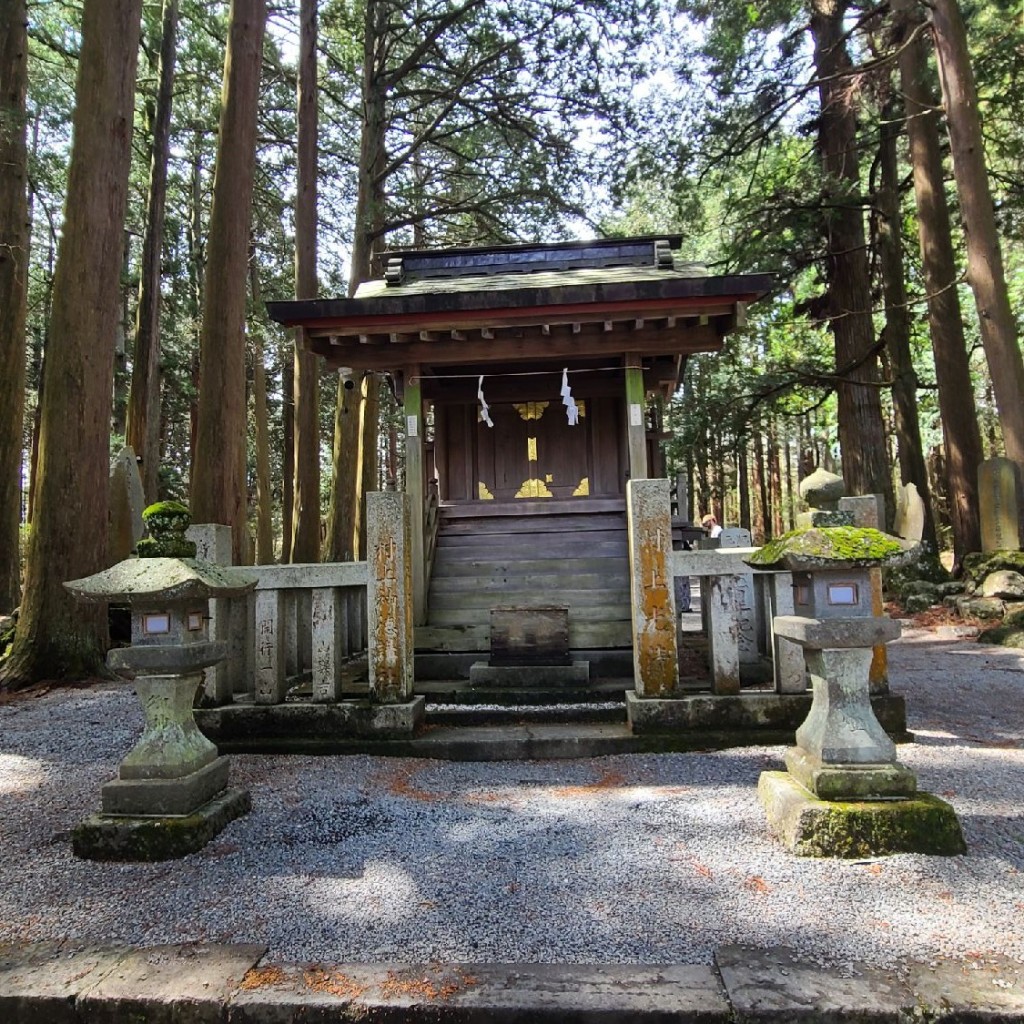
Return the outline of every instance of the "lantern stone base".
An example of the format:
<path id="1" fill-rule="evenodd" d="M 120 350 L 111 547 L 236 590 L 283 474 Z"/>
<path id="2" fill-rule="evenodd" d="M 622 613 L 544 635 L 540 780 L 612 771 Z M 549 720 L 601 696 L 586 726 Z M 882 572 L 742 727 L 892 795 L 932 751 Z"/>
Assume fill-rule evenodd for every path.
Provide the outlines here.
<path id="1" fill-rule="evenodd" d="M 948 803 L 930 794 L 918 792 L 913 798 L 892 800 L 828 801 L 817 798 L 786 772 L 762 772 L 757 792 L 766 812 L 770 830 L 792 852 L 801 856 L 846 858 L 850 859 L 901 853 L 916 853 L 947 856 L 966 853 L 966 847 L 956 814 Z"/>
<path id="2" fill-rule="evenodd" d="M 229 771 L 229 758 L 220 757 L 208 765 L 183 777 L 170 779 L 117 779 L 105 784 L 101 791 L 103 813 L 107 815 L 187 815 L 210 801 L 227 787 Z"/>
<path id="3" fill-rule="evenodd" d="M 252 808 L 249 791 L 229 788 L 188 815 L 124 815 L 96 814 L 80 823 L 72 832 L 73 853 L 80 858 L 102 861 L 158 861 L 179 858 L 202 849 L 232 821 L 246 814 Z"/>
<path id="4" fill-rule="evenodd" d="M 809 755 L 798 746 L 787 751 L 784 759 L 790 775 L 807 790 L 822 800 L 858 800 L 901 799 L 912 797 L 916 792 L 916 778 L 910 770 L 896 762 L 880 764 L 825 764 Z"/>

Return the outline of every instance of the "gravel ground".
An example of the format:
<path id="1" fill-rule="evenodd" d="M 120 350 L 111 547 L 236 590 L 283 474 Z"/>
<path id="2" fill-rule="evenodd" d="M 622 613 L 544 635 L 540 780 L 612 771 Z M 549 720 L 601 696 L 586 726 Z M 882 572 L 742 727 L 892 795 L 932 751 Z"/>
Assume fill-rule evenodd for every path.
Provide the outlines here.
<path id="1" fill-rule="evenodd" d="M 917 772 L 921 787 L 949 798 L 961 816 L 970 852 L 966 857 L 934 858 L 906 855 L 861 862 L 813 861 L 792 857 L 769 838 L 754 789 L 760 770 L 780 767 L 782 747 L 749 748 L 702 754 L 609 757 L 585 761 L 474 764 L 362 757 L 235 756 L 233 781 L 252 790 L 254 809 L 200 853 L 177 862 L 132 866 L 83 862 L 70 855 L 69 829 L 98 805 L 99 790 L 141 729 L 141 715 L 128 687 L 103 685 L 0 704 L 0 942 L 43 939 L 138 944 L 193 941 L 265 943 L 271 960 L 379 961 L 708 963 L 719 944 L 787 945 L 812 962 L 897 967 L 902 961 L 1004 955 L 1024 963 L 1024 654 L 913 631 L 889 649 L 893 689 L 906 695 L 917 743 L 900 747 L 901 760 Z"/>

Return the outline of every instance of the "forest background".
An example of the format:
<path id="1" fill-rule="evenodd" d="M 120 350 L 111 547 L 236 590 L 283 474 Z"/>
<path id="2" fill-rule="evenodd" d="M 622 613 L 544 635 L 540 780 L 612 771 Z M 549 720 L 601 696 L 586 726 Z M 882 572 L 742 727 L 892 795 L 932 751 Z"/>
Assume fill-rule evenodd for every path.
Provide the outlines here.
<path id="1" fill-rule="evenodd" d="M 127 441 L 140 456 L 147 501 L 175 498 L 190 504 L 194 520 L 232 525 L 237 561 L 314 561 L 359 557 L 362 495 L 375 488 L 402 485 L 402 421 L 387 382 L 371 376 L 349 392 L 266 317 L 262 299 L 351 294 L 382 249 L 680 231 L 684 255 L 718 272 L 774 272 L 778 285 L 718 355 L 691 358 L 680 394 L 648 411 L 676 471 L 689 480 L 690 508 L 750 528 L 758 541 L 792 525 L 799 479 L 818 465 L 842 472 L 851 491 L 884 493 L 891 522 L 896 484 L 914 482 L 927 501 L 926 540 L 960 560 L 979 546 L 977 464 L 1000 453 L 1024 466 L 1024 372 L 1015 313 L 1024 298 L 1024 17 L 1016 0 L 855 3 L 850 0 L 292 0 L 161 0 L 0 0 L 0 615 L 21 605 L 0 688 L 92 672 L 103 657 L 106 623 L 73 607 L 59 584 L 107 565 L 108 461 Z"/>

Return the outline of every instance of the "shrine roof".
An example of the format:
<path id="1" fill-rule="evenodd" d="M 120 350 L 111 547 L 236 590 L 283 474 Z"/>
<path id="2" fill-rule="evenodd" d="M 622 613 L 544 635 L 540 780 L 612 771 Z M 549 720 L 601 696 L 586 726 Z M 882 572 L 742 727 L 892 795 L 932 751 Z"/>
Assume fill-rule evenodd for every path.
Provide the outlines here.
<path id="1" fill-rule="evenodd" d="M 341 298 L 267 302 L 270 317 L 284 325 L 328 329 L 350 321 L 364 324 L 370 319 L 400 317 L 425 322 L 451 314 L 496 313 L 563 306 L 593 307 L 594 314 L 626 302 L 637 312 L 648 302 L 661 309 L 679 299 L 684 307 L 699 306 L 702 299 L 749 301 L 762 297 L 774 283 L 771 274 L 710 275 L 704 265 L 680 260 L 677 253 L 682 236 L 644 236 L 638 238 L 430 250 L 397 250 L 380 254 L 384 276 L 361 284 L 353 298 Z"/>
<path id="2" fill-rule="evenodd" d="M 775 284 L 770 274 L 711 275 L 703 265 L 680 260 L 681 236 L 645 236 L 636 238 L 431 250 L 397 250 L 379 254 L 376 278 L 361 285 L 354 297 L 267 302 L 269 316 L 286 327 L 303 327 L 302 345 L 335 367 L 387 371 L 406 365 L 432 366 L 572 358 L 605 358 L 629 352 L 662 359 L 721 348 L 725 334 L 745 323 L 746 305 L 763 297 Z"/>

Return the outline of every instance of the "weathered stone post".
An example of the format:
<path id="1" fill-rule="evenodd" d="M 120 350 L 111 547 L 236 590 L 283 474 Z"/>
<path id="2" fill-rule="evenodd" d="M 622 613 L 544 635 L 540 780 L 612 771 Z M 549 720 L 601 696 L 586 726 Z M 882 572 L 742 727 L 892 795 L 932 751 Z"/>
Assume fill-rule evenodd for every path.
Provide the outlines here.
<path id="1" fill-rule="evenodd" d="M 762 772 L 758 789 L 771 829 L 792 850 L 801 855 L 851 857 L 907 852 L 953 854 L 965 852 L 961 829 L 951 806 L 927 794 L 917 793 L 915 775 L 897 761 L 895 745 L 878 722 L 871 704 L 869 678 L 873 646 L 895 639 L 900 633 L 899 623 L 873 613 L 870 568 L 903 561 L 909 552 L 895 539 L 870 528 L 826 527 L 796 530 L 772 542 L 748 560 L 754 566 L 787 570 L 793 574 L 794 615 L 775 617 L 775 634 L 803 648 L 813 687 L 812 707 L 785 759 L 788 772 Z"/>
<path id="2" fill-rule="evenodd" d="M 182 506 L 166 503 L 146 509 L 152 539 L 139 542 L 140 555 L 151 551 L 154 557 L 129 558 L 98 574 L 65 584 L 76 597 L 88 601 L 129 603 L 132 611 L 132 647 L 111 650 L 106 661 L 113 670 L 132 675 L 146 720 L 143 736 L 121 763 L 118 778 L 102 787 L 102 813 L 83 821 L 73 832 L 73 849 L 77 856 L 102 860 L 158 860 L 185 855 L 201 848 L 229 822 L 250 810 L 249 793 L 227 788 L 229 763 L 197 728 L 193 715 L 193 701 L 203 679 L 203 670 L 226 657 L 227 644 L 209 639 L 209 600 L 235 597 L 252 591 L 257 581 L 239 570 L 225 569 L 194 558 L 195 546 L 183 538 L 189 512 Z"/>
<path id="3" fill-rule="evenodd" d="M 409 547 L 412 509 L 410 496 L 402 492 L 371 492 L 367 497 L 368 640 L 369 688 L 371 700 L 376 703 L 394 704 L 411 701 L 413 695 L 414 651 L 412 566 Z"/>
<path id="4" fill-rule="evenodd" d="M 670 508 L 669 483 L 667 479 L 629 480 L 627 487 L 627 512 L 631 586 L 635 693 L 639 698 L 664 698 L 676 696 L 679 684 L 678 653 L 676 643 L 676 614 L 672 565 L 672 534 Z"/>

